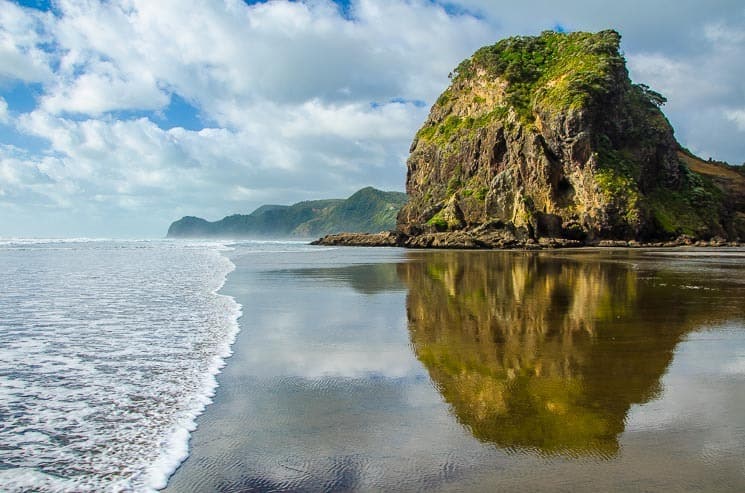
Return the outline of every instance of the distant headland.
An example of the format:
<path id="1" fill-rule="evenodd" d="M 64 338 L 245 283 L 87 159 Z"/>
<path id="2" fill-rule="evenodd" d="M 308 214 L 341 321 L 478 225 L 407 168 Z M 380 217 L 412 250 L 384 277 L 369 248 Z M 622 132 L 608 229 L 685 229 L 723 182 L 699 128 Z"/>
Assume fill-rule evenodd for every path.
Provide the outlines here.
<path id="1" fill-rule="evenodd" d="M 384 192 L 368 186 L 358 191 L 346 199 L 337 199 L 306 201 L 290 205 L 263 205 L 248 215 L 240 214 L 231 215 L 214 222 L 191 216 L 184 217 L 171 224 L 166 235 L 170 238 L 207 238 L 211 237 L 230 238 L 307 238 L 343 231 L 361 233 L 376 232 L 395 228 L 397 213 L 406 201 L 406 194 L 399 192 Z"/>

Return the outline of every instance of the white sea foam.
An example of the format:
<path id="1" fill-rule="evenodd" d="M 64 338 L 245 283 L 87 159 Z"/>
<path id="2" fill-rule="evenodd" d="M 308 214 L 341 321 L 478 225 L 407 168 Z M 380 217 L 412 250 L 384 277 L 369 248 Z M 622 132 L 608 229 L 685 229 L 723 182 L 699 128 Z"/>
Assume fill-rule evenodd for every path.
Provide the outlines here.
<path id="1" fill-rule="evenodd" d="M 73 248 L 57 249 L 58 241 L 15 241 L 0 245 L 0 392 L 0 461 L 6 469 L 0 470 L 0 484 L 5 491 L 150 491 L 165 486 L 169 476 L 187 456 L 189 432 L 196 428 L 195 419 L 211 401 L 217 384 L 216 379 L 238 331 L 239 305 L 230 297 L 218 293 L 234 265 L 218 251 L 230 248 L 216 242 L 126 241 L 75 241 L 67 241 Z"/>

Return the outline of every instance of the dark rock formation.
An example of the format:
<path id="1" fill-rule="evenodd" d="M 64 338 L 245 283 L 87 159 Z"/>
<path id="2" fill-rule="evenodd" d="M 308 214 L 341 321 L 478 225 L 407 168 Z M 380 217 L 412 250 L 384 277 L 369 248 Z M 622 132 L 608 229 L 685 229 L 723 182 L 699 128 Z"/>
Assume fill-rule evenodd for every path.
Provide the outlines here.
<path id="1" fill-rule="evenodd" d="M 312 245 L 356 246 L 402 246 L 406 236 L 394 231 L 387 231 L 378 233 L 343 233 L 327 235 L 318 240 L 311 242 Z"/>
<path id="2" fill-rule="evenodd" d="M 408 235 L 399 231 L 392 231 L 376 233 L 346 233 L 330 234 L 310 243 L 314 245 L 341 246 L 372 246 L 420 248 L 455 249 L 523 249 L 530 250 L 566 248 L 588 246 L 615 248 L 664 247 L 694 246 L 699 247 L 736 247 L 743 246 L 742 242 L 727 240 L 721 237 L 715 237 L 709 240 L 697 240 L 691 236 L 683 235 L 665 241 L 641 242 L 634 240 L 601 240 L 590 244 L 579 240 L 556 237 L 518 238 L 510 228 L 493 228 L 488 225 L 470 230 L 462 230 L 446 232 L 422 233 L 415 235 Z"/>
<path id="3" fill-rule="evenodd" d="M 660 107 L 666 101 L 659 93 L 630 81 L 623 56 L 619 52 L 620 35 L 612 30 L 595 34 L 546 32 L 537 37 L 514 37 L 483 48 L 456 67 L 451 84 L 439 98 L 411 144 L 406 185 L 409 201 L 398 215 L 398 230 L 409 238 L 401 243 L 406 246 L 504 247 L 544 243 L 562 246 L 615 242 L 658 242 L 733 241 L 745 239 L 745 176 L 724 164 L 706 163 L 680 148 Z"/>

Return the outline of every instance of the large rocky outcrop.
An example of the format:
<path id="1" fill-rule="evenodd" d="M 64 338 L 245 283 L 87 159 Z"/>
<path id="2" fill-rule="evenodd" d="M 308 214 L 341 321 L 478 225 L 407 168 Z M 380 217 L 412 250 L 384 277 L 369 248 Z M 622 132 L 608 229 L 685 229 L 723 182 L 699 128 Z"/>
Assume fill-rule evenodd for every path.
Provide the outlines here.
<path id="1" fill-rule="evenodd" d="M 586 244 L 612 240 L 651 242 L 683 237 L 696 240 L 727 239 L 731 241 L 745 239 L 745 176 L 724 164 L 706 163 L 685 152 L 675 140 L 672 128 L 659 107 L 666 101 L 659 93 L 630 81 L 624 59 L 619 50 L 620 36 L 615 30 L 596 33 L 545 33 L 536 37 L 514 37 L 480 49 L 455 69 L 451 84 L 439 98 L 411 144 L 406 185 L 409 201 L 398 215 L 398 230 L 409 238 L 436 238 L 444 233 L 465 235 L 477 243 L 483 238 L 496 238 L 488 244 L 534 241 L 550 238 Z"/>

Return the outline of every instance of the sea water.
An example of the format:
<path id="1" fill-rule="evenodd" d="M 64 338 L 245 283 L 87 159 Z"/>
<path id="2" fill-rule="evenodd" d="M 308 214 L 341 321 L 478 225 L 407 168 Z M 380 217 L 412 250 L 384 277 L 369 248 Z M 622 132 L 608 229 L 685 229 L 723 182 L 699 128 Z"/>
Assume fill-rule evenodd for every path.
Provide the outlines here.
<path id="1" fill-rule="evenodd" d="M 5 241 L 0 252 L 0 491 L 147 491 L 167 485 L 166 492 L 241 491 L 412 491 L 743 491 L 745 481 L 745 249 L 600 250 L 586 249 L 550 252 L 469 252 L 317 247 L 291 242 L 235 242 L 231 244 L 165 241 L 138 242 L 86 241 L 47 242 Z"/>
<path id="2" fill-rule="evenodd" d="M 187 455 L 188 438 L 196 418 L 210 401 L 216 386 L 215 375 L 223 365 L 238 330 L 239 305 L 231 298 L 217 293 L 234 265 L 223 255 L 226 245 L 208 242 L 79 240 L 0 240 L 0 491 L 147 491 L 163 487 L 171 473 Z"/>

